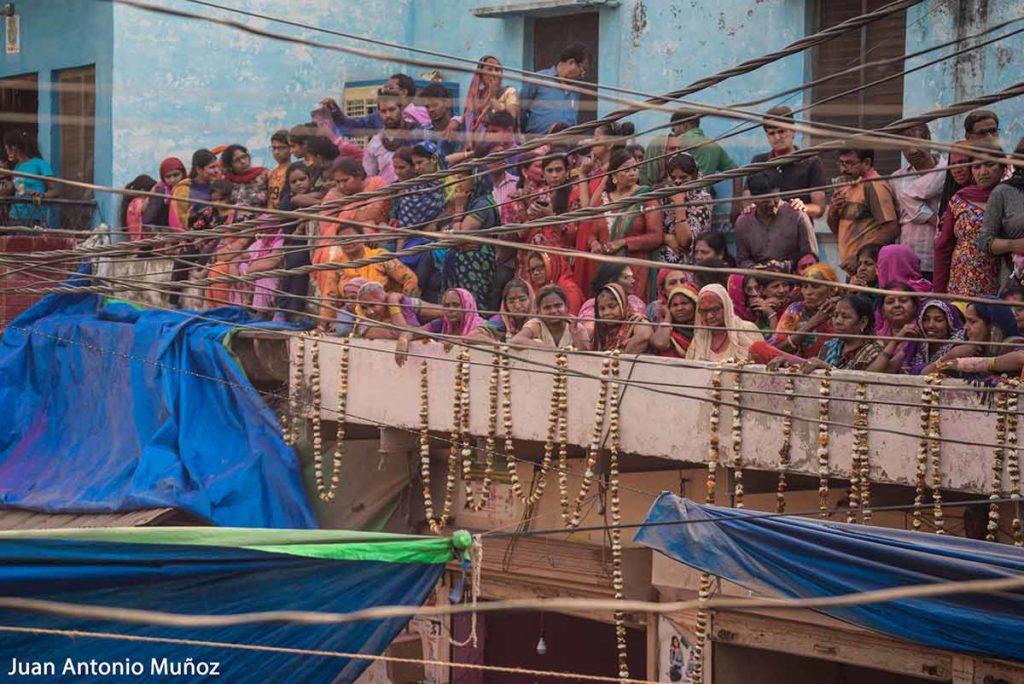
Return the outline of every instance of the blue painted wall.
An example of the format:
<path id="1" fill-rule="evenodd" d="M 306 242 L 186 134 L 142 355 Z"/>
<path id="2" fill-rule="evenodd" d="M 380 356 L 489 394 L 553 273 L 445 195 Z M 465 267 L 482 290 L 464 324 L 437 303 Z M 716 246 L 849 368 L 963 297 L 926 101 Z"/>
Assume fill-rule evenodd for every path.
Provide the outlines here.
<path id="1" fill-rule="evenodd" d="M 110 184 L 112 178 L 111 77 L 113 64 L 112 3 L 76 0 L 31 0 L 15 4 L 21 27 L 21 51 L 17 54 L 0 53 L 0 78 L 37 73 L 39 81 L 39 140 L 42 154 L 57 170 L 59 159 L 59 132 L 54 120 L 57 115 L 56 93 L 50 88 L 59 70 L 95 64 L 97 85 L 96 104 L 94 180 L 100 185 Z M 116 213 L 116 202 L 110 197 L 97 193 L 103 220 L 111 221 Z"/>
<path id="2" fill-rule="evenodd" d="M 257 163 L 271 164 L 268 142 L 271 131 L 308 120 L 310 110 L 324 94 L 340 98 L 345 82 L 381 79 L 398 70 L 419 77 L 427 68 L 380 62 L 366 57 L 289 45 L 210 24 L 159 15 L 109 3 L 74 0 L 35 0 L 18 4 L 25 33 L 23 55 L 14 59 L 0 55 L 3 75 L 96 62 L 101 86 L 97 132 L 97 179 L 123 185 L 140 172 L 155 175 L 160 159 L 173 153 L 188 162 L 193 149 L 237 142 L 250 146 Z M 782 46 L 807 34 L 807 0 L 722 0 L 712 3 L 689 0 L 622 0 L 617 7 L 600 9 L 600 81 L 647 93 L 664 92 Z M 531 20 L 520 14 L 497 18 L 475 18 L 469 9 L 503 0 L 365 0 L 340 3 L 335 0 L 231 0 L 231 5 L 321 27 L 340 29 L 404 45 L 414 45 L 475 60 L 492 53 L 510 67 L 529 65 Z M 957 65 L 945 64 L 907 78 L 905 108 L 910 114 L 977 92 L 1002 87 L 1017 79 L 1024 40 L 1019 36 Z M 987 3 L 985 11 L 969 11 L 976 3 L 929 0 L 908 13 L 907 52 L 990 25 L 1021 12 L 1022 0 Z M 801 53 L 698 93 L 694 101 L 723 105 L 753 99 L 807 80 L 808 63 Z M 237 20 L 290 35 L 404 56 L 417 56 L 407 50 L 386 48 L 191 5 L 181 0 L 166 0 L 168 6 Z M 738 164 L 767 147 L 761 130 L 755 130 L 722 143 Z M 1005 138 L 1014 143 L 1022 132 L 1021 99 L 995 107 L 1004 117 Z M 709 116 L 701 125 L 713 137 L 737 127 L 734 120 Z M 639 130 L 667 121 L 668 113 L 647 113 L 633 117 Z M 442 67 L 443 78 L 467 88 L 471 74 Z M 936 126 L 936 138 L 951 139 L 953 123 Z M 50 99 L 43 97 L 41 123 L 48 126 Z M 808 97 L 798 92 L 783 101 L 796 107 Z M 622 104 L 602 99 L 601 114 Z M 750 108 L 760 113 L 776 101 Z M 644 95 L 615 95 L 635 101 Z"/>
<path id="3" fill-rule="evenodd" d="M 985 93 L 997 91 L 1021 81 L 1024 73 L 1024 33 L 1023 33 L 906 76 L 904 92 L 904 113 L 908 116 Z M 1020 0 L 991 0 L 983 2 L 931 0 L 908 11 L 907 53 L 978 32 L 1024 14 L 1024 3 Z M 1024 98 L 1018 97 L 988 107 L 1000 115 L 1002 145 L 1011 151 L 1024 134 Z M 931 124 L 933 138 L 949 141 L 964 138 L 963 115 Z M 952 47 L 916 58 L 907 66 L 915 66 L 960 49 Z M 976 44 L 1021 28 L 1024 24 L 1016 23 L 993 34 L 970 41 L 964 45 Z"/>

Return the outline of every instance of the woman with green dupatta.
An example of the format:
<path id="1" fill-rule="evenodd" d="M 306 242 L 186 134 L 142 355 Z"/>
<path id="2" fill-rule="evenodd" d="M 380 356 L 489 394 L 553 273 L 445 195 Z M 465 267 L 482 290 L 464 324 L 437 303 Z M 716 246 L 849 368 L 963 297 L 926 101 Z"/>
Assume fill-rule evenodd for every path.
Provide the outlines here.
<path id="1" fill-rule="evenodd" d="M 664 236 L 660 204 L 656 199 L 645 202 L 637 201 L 622 207 L 609 207 L 597 221 L 595 234 L 589 246 L 591 252 L 611 255 L 650 259 L 653 252 L 663 246 Z M 612 154 L 606 186 L 601 198 L 601 206 L 650 192 L 651 187 L 638 184 L 638 167 L 632 156 L 620 149 Z M 636 279 L 635 295 L 648 302 L 648 293 L 651 289 L 649 268 L 632 266 Z"/>

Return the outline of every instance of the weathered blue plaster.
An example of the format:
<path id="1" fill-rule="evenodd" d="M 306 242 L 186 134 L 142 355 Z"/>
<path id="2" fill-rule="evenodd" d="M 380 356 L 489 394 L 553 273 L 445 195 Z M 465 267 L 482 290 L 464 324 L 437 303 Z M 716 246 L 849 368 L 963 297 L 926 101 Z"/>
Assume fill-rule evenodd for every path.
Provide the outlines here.
<path id="1" fill-rule="evenodd" d="M 271 131 L 306 121 L 311 108 L 325 95 L 340 97 L 344 83 L 380 79 L 399 70 L 418 78 L 428 69 L 341 53 L 285 44 L 211 24 L 148 13 L 125 6 L 75 0 L 34 0 L 17 4 L 23 17 L 25 49 L 18 58 L 0 56 L 3 75 L 96 62 L 101 91 L 98 108 L 96 179 L 122 185 L 141 172 L 155 175 L 159 160 L 173 153 L 187 162 L 194 149 L 236 142 L 250 146 L 257 163 L 270 164 L 268 141 Z M 600 81 L 645 93 L 662 93 L 783 46 L 807 34 L 807 0 L 622 0 L 617 8 L 600 9 Z M 413 45 L 474 60 L 491 53 L 509 67 L 547 68 L 532 64 L 531 19 L 522 15 L 486 19 L 474 17 L 469 10 L 489 0 L 228 0 L 234 6 L 326 28 L 333 28 L 405 45 Z M 974 93 L 1000 88 L 1018 79 L 1024 38 L 1018 37 L 957 64 L 944 64 L 907 78 L 905 112 L 920 112 Z M 1020 13 L 1022 0 L 980 2 L 929 0 L 908 13 L 907 52 L 954 37 L 995 23 Z M 806 54 L 797 54 L 700 92 L 693 100 L 724 105 L 754 99 L 807 80 L 810 69 Z M 244 22 L 254 26 L 327 43 L 427 59 L 406 49 L 393 49 L 217 11 L 176 0 L 165 0 L 166 5 Z M 767 147 L 761 130 L 756 129 L 722 143 L 740 165 Z M 995 107 L 1004 117 L 1004 140 L 1013 145 L 1022 131 L 1021 98 Z M 701 123 L 707 135 L 717 136 L 738 126 L 735 120 L 708 116 Z M 665 122 L 669 114 L 652 112 L 633 116 L 638 131 Z M 439 68 L 445 81 L 458 82 L 464 94 L 471 74 L 448 67 Z M 49 98 L 41 97 L 41 124 L 50 132 Z M 809 92 L 787 97 L 784 102 L 797 107 L 809 100 Z M 948 123 L 935 127 L 937 138 L 957 137 Z M 623 106 L 620 102 L 601 100 L 600 114 Z M 750 109 L 759 112 L 778 102 L 771 101 Z M 644 95 L 617 95 L 628 100 L 642 100 Z"/>
<path id="2" fill-rule="evenodd" d="M 60 70 L 95 64 L 97 85 L 96 102 L 94 179 L 97 184 L 108 185 L 112 180 L 111 75 L 113 62 L 112 3 L 75 0 L 31 0 L 15 2 L 21 29 L 21 51 L 15 55 L 0 53 L 0 78 L 36 74 L 39 82 L 39 109 L 38 113 L 39 141 L 42 154 L 58 171 L 60 161 L 59 130 L 55 122 L 57 111 L 57 94 L 51 86 Z M 102 193 L 96 193 L 103 219 L 110 222 L 116 213 L 116 199 Z"/>
<path id="3" fill-rule="evenodd" d="M 1019 82 L 1024 71 L 1024 33 L 1012 37 L 911 74 L 904 79 L 904 115 L 909 116 L 982 94 L 997 91 Z M 933 45 L 978 32 L 1024 14 L 1024 3 L 1020 0 L 932 0 L 909 9 L 906 52 L 910 53 Z M 1024 98 L 1019 97 L 986 107 L 1000 115 L 1002 144 L 1011 151 L 1024 134 Z M 962 115 L 931 124 L 933 138 L 948 141 L 964 138 L 963 119 Z M 909 67 L 949 54 L 963 46 L 958 46 L 912 59 Z M 968 46 L 1019 29 L 1023 25 L 1018 23 L 984 37 L 972 40 Z"/>

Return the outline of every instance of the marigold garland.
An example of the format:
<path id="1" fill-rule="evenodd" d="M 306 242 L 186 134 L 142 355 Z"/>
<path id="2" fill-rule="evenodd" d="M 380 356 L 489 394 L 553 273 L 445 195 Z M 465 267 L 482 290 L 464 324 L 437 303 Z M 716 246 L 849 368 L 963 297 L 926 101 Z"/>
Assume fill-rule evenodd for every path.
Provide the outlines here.
<path id="1" fill-rule="evenodd" d="M 1002 382 L 999 386 L 1002 391 L 997 394 L 996 405 L 997 416 L 996 421 L 996 447 L 994 451 L 993 466 L 992 492 L 989 499 L 994 500 L 1001 498 L 1002 492 L 1002 477 L 1007 437 L 1007 414 L 1009 399 L 1006 382 Z M 987 527 L 986 540 L 992 542 L 997 541 L 999 525 L 999 503 L 990 503 Z"/>
<path id="2" fill-rule="evenodd" d="M 311 340 L 310 348 L 311 366 L 310 377 L 312 413 L 311 422 L 312 449 L 315 473 L 322 473 L 323 448 L 321 423 L 322 395 L 319 350 L 319 335 L 314 335 Z"/>
<path id="3" fill-rule="evenodd" d="M 795 401 L 795 376 L 796 368 L 791 368 L 785 383 L 784 390 L 786 401 L 783 411 L 782 426 L 782 444 L 779 451 L 780 463 L 776 499 L 776 512 L 783 513 L 786 507 L 785 494 L 787 487 L 786 472 L 791 462 L 792 440 L 791 442 L 793 405 Z"/>
<path id="4" fill-rule="evenodd" d="M 829 486 L 829 434 L 830 410 L 830 379 L 831 369 L 826 368 L 821 382 L 819 392 L 819 417 L 817 454 L 818 458 L 819 484 L 819 507 L 821 517 L 827 517 Z"/>
<path id="5" fill-rule="evenodd" d="M 612 573 L 614 596 L 616 600 L 624 600 L 624 586 L 622 564 L 620 480 L 619 463 L 620 437 L 619 393 L 618 379 L 619 375 L 619 366 L 618 351 L 613 352 L 610 374 L 611 378 L 608 397 L 609 443 L 609 489 L 611 524 Z M 619 677 L 625 679 L 629 677 L 626 631 L 623 611 L 615 611 L 613 618 L 615 626 Z"/>
<path id="6" fill-rule="evenodd" d="M 864 397 L 865 401 L 860 408 L 863 415 L 863 431 L 860 443 L 860 472 L 859 476 L 860 488 L 859 501 L 861 509 L 861 519 L 864 524 L 868 524 L 873 516 L 870 506 L 870 464 L 869 431 L 870 405 L 867 401 L 866 391 Z"/>
<path id="7" fill-rule="evenodd" d="M 329 485 L 325 485 L 326 478 L 322 468 L 322 462 L 316 464 L 314 475 L 319 498 L 325 502 L 330 502 L 335 498 L 340 487 L 341 468 L 343 460 L 345 446 L 350 350 L 350 336 L 344 336 L 341 341 L 338 377 L 335 444 L 333 453 Z"/>
<path id="8" fill-rule="evenodd" d="M 929 452 L 931 464 L 932 495 L 933 499 L 933 518 L 937 534 L 945 534 L 941 492 L 941 438 L 940 411 L 939 407 L 940 401 L 940 388 L 941 378 L 937 375 L 929 378 L 926 382 L 931 382 L 933 386 L 929 416 Z"/>
<path id="9" fill-rule="evenodd" d="M 474 495 L 474 487 L 470 478 L 472 462 L 472 450 L 465 445 L 463 451 L 463 482 L 467 508 L 475 512 L 483 509 L 489 501 L 493 476 L 494 450 L 496 443 L 499 399 L 500 357 L 496 346 L 492 354 L 489 382 L 488 430 L 485 442 L 485 453 L 484 472 L 478 495 Z M 469 432 L 469 353 L 467 348 L 465 355 L 466 362 L 463 367 L 463 410 L 462 417 L 464 434 Z"/>
<path id="10" fill-rule="evenodd" d="M 922 522 L 922 507 L 924 503 L 928 459 L 929 455 L 930 419 L 932 408 L 932 400 L 933 390 L 929 378 L 925 378 L 925 385 L 922 389 L 921 398 L 920 423 L 921 435 L 917 455 L 917 461 L 914 506 L 912 516 L 912 529 L 916 531 L 920 530 Z"/>
<path id="11" fill-rule="evenodd" d="M 1009 389 L 1007 400 L 1007 472 L 1010 483 L 1009 491 L 1014 511 L 1012 526 L 1013 543 L 1016 547 L 1024 546 L 1024 534 L 1020 514 L 1020 471 L 1018 445 L 1018 431 L 1020 417 L 1018 411 L 1019 399 L 1018 392 L 1020 385 L 1020 379 L 1012 378 L 1005 381 Z"/>
<path id="12" fill-rule="evenodd" d="M 717 369 L 713 372 L 711 383 L 712 388 L 711 395 L 712 402 L 709 423 L 709 456 L 707 466 L 708 470 L 706 484 L 706 504 L 715 504 L 715 493 L 717 469 L 720 457 L 719 430 L 722 397 L 721 388 L 722 371 Z"/>
<path id="13" fill-rule="evenodd" d="M 555 360 L 555 372 L 552 383 L 548 429 L 540 470 L 531 493 L 522 498 L 528 507 L 540 499 L 546 489 L 547 479 L 553 459 L 556 442 L 562 433 L 560 429 L 561 422 L 567 422 L 567 383 L 566 372 L 568 365 L 568 356 L 564 353 L 558 353 Z M 561 443 L 559 449 L 560 453 L 562 449 Z"/>
<path id="14" fill-rule="evenodd" d="M 600 375 L 598 398 L 596 402 L 590 442 L 579 489 L 573 501 L 569 502 L 566 480 L 564 470 L 560 471 L 560 481 L 562 513 L 563 520 L 568 527 L 576 527 L 580 525 L 584 499 L 591 489 L 598 459 L 607 411 L 609 386 L 609 380 L 613 372 L 617 378 L 619 365 L 619 350 L 613 350 L 610 357 L 603 359 Z"/>
<path id="15" fill-rule="evenodd" d="M 420 458 L 420 470 L 423 487 L 422 491 L 424 500 L 425 516 L 431 530 L 436 532 L 441 529 L 434 517 L 434 512 L 431 489 L 429 426 L 428 364 L 423 360 L 420 369 L 420 409 L 419 413 L 420 425 L 418 442 Z"/>
<path id="16" fill-rule="evenodd" d="M 850 482 L 849 507 L 846 523 L 857 523 L 857 514 L 862 504 L 862 478 L 864 471 L 864 462 L 867 458 L 868 422 L 867 383 L 858 383 L 855 394 L 856 400 L 853 421 L 854 428 L 853 435 L 853 449 Z"/>
<path id="17" fill-rule="evenodd" d="M 305 359 L 305 337 L 300 334 L 295 337 L 294 349 L 290 365 L 291 379 L 288 401 L 289 415 L 281 420 L 284 439 L 288 445 L 295 445 L 298 440 L 302 418 L 299 407 L 299 400 L 303 387 Z"/>
<path id="18" fill-rule="evenodd" d="M 742 380 L 743 374 L 737 370 L 735 377 L 735 382 L 733 394 L 735 404 L 731 429 L 731 441 L 733 456 L 734 503 L 735 508 L 744 508 L 744 495 L 742 466 L 743 426 L 742 397 Z M 746 363 L 741 361 L 736 364 L 737 369 L 741 368 Z"/>

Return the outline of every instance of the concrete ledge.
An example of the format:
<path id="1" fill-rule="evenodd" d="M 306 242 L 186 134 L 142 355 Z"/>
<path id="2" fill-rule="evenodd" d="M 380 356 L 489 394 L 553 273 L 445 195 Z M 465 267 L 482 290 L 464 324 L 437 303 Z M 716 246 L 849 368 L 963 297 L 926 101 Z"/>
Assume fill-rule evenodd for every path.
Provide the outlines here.
<path id="1" fill-rule="evenodd" d="M 621 377 L 643 385 L 628 386 L 621 403 L 622 451 L 692 464 L 707 462 L 711 366 L 682 366 L 671 360 L 645 356 L 622 358 Z M 407 366 L 399 369 L 393 360 L 393 343 L 356 340 L 351 343 L 348 409 L 350 423 L 418 430 L 420 365 L 425 360 L 428 367 L 431 430 L 445 432 L 451 428 L 455 350 L 446 353 L 437 343 L 413 344 Z M 854 402 L 839 400 L 855 398 L 856 382 L 876 380 L 896 386 L 870 385 L 868 399 L 890 402 L 871 406 L 869 426 L 906 434 L 869 433 L 871 482 L 913 486 L 916 481 L 916 456 L 920 438 L 920 401 L 923 378 L 838 372 L 833 374 L 830 420 L 849 425 L 853 422 Z M 991 493 L 993 448 L 982 445 L 995 443 L 994 393 L 981 392 L 957 380 L 946 380 L 940 403 L 957 408 L 941 410 L 941 435 L 971 444 L 942 444 L 942 487 L 974 493 Z M 780 415 L 786 403 L 780 375 L 742 375 L 744 413 L 742 456 L 745 469 L 778 471 L 782 419 Z M 553 354 L 539 350 L 514 350 L 511 366 L 514 438 L 541 442 L 546 438 Z M 799 376 L 795 393 L 807 397 L 794 400 L 790 472 L 818 476 L 817 447 L 819 376 Z M 569 376 L 569 442 L 586 447 L 590 438 L 599 383 L 594 378 Z M 490 348 L 472 350 L 470 432 L 480 437 L 487 433 Z M 321 341 L 322 411 L 325 420 L 335 420 L 339 345 Z M 849 428 L 833 427 L 830 431 L 830 475 L 849 478 L 854 435 Z M 731 436 L 732 409 L 721 407 L 721 464 L 730 464 L 734 457 Z M 597 355 L 572 355 L 569 370 L 598 376 L 603 358 Z M 737 373 L 723 372 L 723 402 L 732 402 Z M 301 403 L 308 408 L 308 391 Z M 307 348 L 306 373 L 310 362 Z"/>

